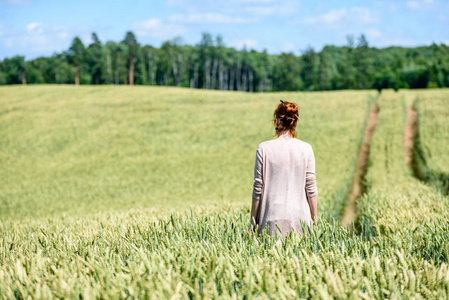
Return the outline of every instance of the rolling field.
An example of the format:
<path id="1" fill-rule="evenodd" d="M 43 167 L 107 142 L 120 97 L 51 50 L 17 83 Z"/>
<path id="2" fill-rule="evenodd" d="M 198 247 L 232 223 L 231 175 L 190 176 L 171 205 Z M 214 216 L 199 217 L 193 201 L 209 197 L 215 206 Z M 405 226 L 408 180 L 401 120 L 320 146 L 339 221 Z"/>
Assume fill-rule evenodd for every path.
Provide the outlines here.
<path id="1" fill-rule="evenodd" d="M 1 196 L 0 217 L 4 219 L 57 216 L 65 213 L 83 215 L 109 210 L 148 209 L 186 209 L 193 205 L 248 204 L 251 200 L 255 151 L 260 142 L 273 138 L 272 114 L 280 98 L 295 101 L 300 105 L 299 137 L 313 145 L 317 156 L 317 172 L 320 177 L 320 195 L 325 212 L 339 217 L 351 178 L 368 103 L 375 96 L 373 92 L 342 92 L 309 94 L 305 93 L 258 94 L 193 91 L 188 89 L 162 88 L 83 87 L 77 90 L 69 86 L 63 87 L 42 86 L 29 88 L 15 87 L 0 89 L 1 108 L 0 133 L 1 164 L 0 177 L 4 183 Z M 346 159 L 335 159 L 335 154 L 342 155 Z"/>
<path id="2" fill-rule="evenodd" d="M 426 172 L 447 174 L 449 90 L 385 91 L 378 97 L 375 91 L 356 91 L 254 94 L 155 87 L 124 87 L 19 86 L 0 88 L 0 236 L 0 297 L 9 298 L 202 298 L 340 298 L 449 298 L 449 219 L 448 214 L 449 200 L 441 180 L 438 185 L 415 177 L 405 163 L 403 140 L 407 106 L 416 105 L 419 113 L 419 143 L 426 160 Z M 260 142 L 273 138 L 272 113 L 280 99 L 297 102 L 300 107 L 298 137 L 312 145 L 316 156 L 320 219 L 307 236 L 291 236 L 279 247 L 269 237 L 261 237 L 258 242 L 248 233 L 255 149 Z M 373 102 L 380 108 L 364 178 L 365 194 L 358 201 L 357 229 L 352 231 L 338 224 L 349 192 L 369 109 Z"/>

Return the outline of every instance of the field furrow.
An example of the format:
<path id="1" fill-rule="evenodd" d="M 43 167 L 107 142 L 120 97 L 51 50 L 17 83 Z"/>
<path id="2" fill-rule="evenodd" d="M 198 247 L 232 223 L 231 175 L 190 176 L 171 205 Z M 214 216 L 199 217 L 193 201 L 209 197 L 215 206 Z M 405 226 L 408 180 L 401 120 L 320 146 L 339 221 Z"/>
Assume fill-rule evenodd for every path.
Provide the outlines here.
<path id="1" fill-rule="evenodd" d="M 0 116 L 0 175 L 2 182 L 0 193 L 0 298 L 156 298 L 207 298 L 234 299 L 262 298 L 365 299 L 449 299 L 449 215 L 449 198 L 431 183 L 417 179 L 407 162 L 404 147 L 404 131 L 407 125 L 407 110 L 418 98 L 418 120 L 417 131 L 427 166 L 431 171 L 448 172 L 443 164 L 436 166 L 445 156 L 448 139 L 440 140 L 446 133 L 448 108 L 433 98 L 448 99 L 446 90 L 433 93 L 408 91 L 402 92 L 383 91 L 376 101 L 379 108 L 364 170 L 363 194 L 357 201 L 357 230 L 353 231 L 340 225 L 339 218 L 356 172 L 357 154 L 363 142 L 370 104 L 376 95 L 373 91 L 260 94 L 230 93 L 164 88 L 84 87 L 80 88 L 40 86 L 23 88 L 16 87 L 0 88 L 0 96 L 3 112 Z M 280 98 L 300 104 L 299 138 L 312 144 L 317 162 L 320 218 L 306 235 L 290 235 L 279 245 L 269 236 L 253 237 L 249 230 L 249 207 L 255 149 L 258 143 L 273 137 L 271 114 Z M 438 120 L 441 128 L 433 128 L 431 118 Z"/>
<path id="2" fill-rule="evenodd" d="M 358 212 L 357 211 L 357 201 L 366 191 L 365 182 L 365 178 L 368 167 L 371 142 L 377 122 L 379 112 L 379 108 L 375 102 L 371 104 L 370 113 L 368 117 L 363 139 L 359 150 L 358 157 L 353 177 L 351 188 L 341 219 L 341 223 L 345 228 L 356 222 Z"/>

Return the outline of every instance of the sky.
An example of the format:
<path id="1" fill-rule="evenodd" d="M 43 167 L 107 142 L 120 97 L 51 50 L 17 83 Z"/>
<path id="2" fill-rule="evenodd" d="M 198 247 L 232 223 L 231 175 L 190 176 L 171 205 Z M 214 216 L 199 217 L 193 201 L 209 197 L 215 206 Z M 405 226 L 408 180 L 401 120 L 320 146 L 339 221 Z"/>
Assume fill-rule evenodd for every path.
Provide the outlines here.
<path id="1" fill-rule="evenodd" d="M 226 0 L 221 2 L 200 0 L 136 0 L 130 1 L 108 0 L 47 1 L 41 0 L 0 0 L 0 59 L 17 55 L 23 55 L 28 59 L 45 56 L 68 49 L 74 37 L 79 36 L 86 45 L 90 43 L 92 32 L 96 32 L 102 42 L 111 41 L 121 41 L 129 30 L 134 32 L 139 43 L 158 47 L 165 41 L 180 37 L 185 44 L 195 45 L 199 42 L 204 31 L 214 36 L 221 35 L 226 46 L 240 49 L 244 47 L 261 51 L 265 49 L 270 53 L 275 54 L 290 52 L 299 55 L 310 46 L 319 51 L 326 45 L 346 45 L 348 35 L 359 36 L 364 33 L 370 46 L 381 48 L 391 46 L 413 47 L 438 43 L 449 44 L 449 0 L 374 0 L 368 1 L 344 0 L 313 1 L 299 0 Z"/>

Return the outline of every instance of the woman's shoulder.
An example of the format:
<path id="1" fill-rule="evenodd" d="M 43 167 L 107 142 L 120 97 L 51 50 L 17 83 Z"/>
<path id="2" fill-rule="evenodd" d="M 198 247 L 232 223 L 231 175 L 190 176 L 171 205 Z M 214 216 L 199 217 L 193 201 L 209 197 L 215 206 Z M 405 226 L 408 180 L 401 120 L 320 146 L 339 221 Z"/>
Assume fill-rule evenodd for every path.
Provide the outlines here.
<path id="1" fill-rule="evenodd" d="M 272 146 L 274 140 L 268 140 L 263 142 L 262 142 L 258 145 L 257 149 L 259 150 L 268 148 L 268 146 L 269 148 L 271 144 Z"/>
<path id="2" fill-rule="evenodd" d="M 295 138 L 295 141 L 298 147 L 304 151 L 311 153 L 313 153 L 312 145 L 306 142 L 299 139 Z"/>
<path id="3" fill-rule="evenodd" d="M 310 147 L 310 148 L 312 147 L 311 144 L 308 143 L 304 141 L 297 138 L 293 139 L 299 144 L 305 147 Z"/>
<path id="4" fill-rule="evenodd" d="M 260 143 L 257 148 L 258 150 L 267 149 L 273 147 L 277 147 L 281 140 L 279 139 L 271 139 L 273 140 L 268 140 Z M 291 138 L 289 144 L 292 145 L 300 146 L 302 148 L 310 148 L 311 150 L 312 146 L 308 143 L 306 142 L 296 138 Z"/>

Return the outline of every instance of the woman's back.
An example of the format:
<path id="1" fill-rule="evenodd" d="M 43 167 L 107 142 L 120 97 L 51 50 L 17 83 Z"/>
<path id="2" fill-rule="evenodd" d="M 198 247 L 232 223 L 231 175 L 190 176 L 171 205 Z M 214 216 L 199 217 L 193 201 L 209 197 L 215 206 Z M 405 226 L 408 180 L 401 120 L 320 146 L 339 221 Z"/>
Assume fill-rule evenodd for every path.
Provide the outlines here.
<path id="1" fill-rule="evenodd" d="M 301 225 L 302 221 L 308 225 L 316 218 L 318 195 L 316 184 L 315 167 L 315 160 L 312 148 L 308 143 L 296 139 L 296 128 L 299 118 L 299 107 L 294 103 L 281 100 L 273 114 L 277 139 L 264 142 L 259 145 L 256 152 L 256 159 L 254 171 L 254 184 L 252 197 L 251 222 L 254 227 L 258 226 L 258 234 L 267 229 L 270 234 L 286 236 L 287 233 L 293 230 L 299 233 L 303 231 Z"/>
<path id="2" fill-rule="evenodd" d="M 314 157 L 311 146 L 307 143 L 284 134 L 277 139 L 264 142 L 259 145 L 257 149 L 253 198 L 259 197 L 261 198 L 258 215 L 259 234 L 268 226 L 268 231 L 272 234 L 279 234 L 279 228 L 284 236 L 290 231 L 302 232 L 301 227 L 301 220 L 309 225 L 312 220 L 309 203 L 307 199 L 306 186 L 307 178 L 315 175 Z"/>

